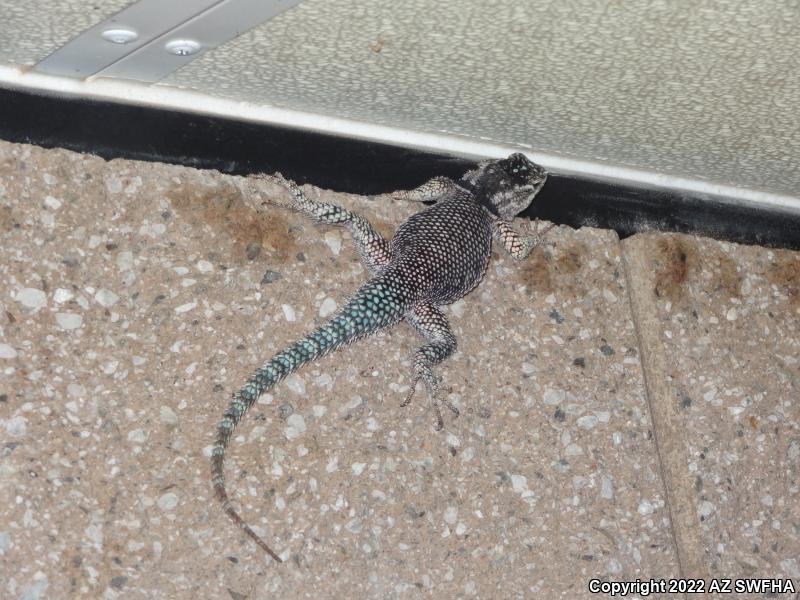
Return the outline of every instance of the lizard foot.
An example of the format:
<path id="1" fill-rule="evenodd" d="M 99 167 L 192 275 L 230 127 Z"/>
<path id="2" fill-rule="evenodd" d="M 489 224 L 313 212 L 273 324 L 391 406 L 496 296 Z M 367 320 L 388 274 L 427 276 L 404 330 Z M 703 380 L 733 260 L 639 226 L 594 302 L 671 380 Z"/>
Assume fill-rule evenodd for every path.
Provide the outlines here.
<path id="1" fill-rule="evenodd" d="M 281 173 L 277 172 L 273 175 L 262 173 L 256 173 L 252 174 L 247 177 L 247 191 L 249 195 L 257 197 L 261 195 L 262 199 L 265 196 L 263 187 L 258 184 L 262 182 L 267 182 L 287 190 L 293 195 L 292 202 L 279 201 L 268 196 L 261 202 L 261 206 L 274 206 L 282 208 L 296 209 L 297 201 L 295 191 L 300 193 L 295 184 L 285 178 Z"/>
<path id="2" fill-rule="evenodd" d="M 430 368 L 426 366 L 421 366 L 416 369 L 415 374 L 410 385 L 410 390 L 400 406 L 405 407 L 409 405 L 414 394 L 419 380 L 422 379 L 427 387 L 429 397 L 436 416 L 436 422 L 435 431 L 442 431 L 444 424 L 439 404 L 443 404 L 457 416 L 460 414 L 458 408 L 454 405 L 446 398 L 440 398 L 439 384 L 441 383 L 441 378 L 436 376 Z"/>
<path id="3" fill-rule="evenodd" d="M 526 221 L 524 226 L 527 231 L 527 235 L 531 240 L 533 248 L 534 247 L 541 245 L 544 241 L 547 234 L 555 227 L 554 222 L 546 226 L 540 231 L 540 222 L 537 218 L 532 221 Z"/>

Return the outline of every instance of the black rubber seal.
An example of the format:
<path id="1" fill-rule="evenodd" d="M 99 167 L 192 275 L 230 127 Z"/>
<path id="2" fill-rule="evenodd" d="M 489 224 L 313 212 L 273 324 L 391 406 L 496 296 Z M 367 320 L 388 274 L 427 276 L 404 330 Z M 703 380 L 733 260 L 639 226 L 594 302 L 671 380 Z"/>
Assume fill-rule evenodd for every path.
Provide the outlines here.
<path id="1" fill-rule="evenodd" d="M 113 102 L 82 99 L 0 88 L 0 137 L 6 141 L 64 148 L 106 157 L 166 162 L 236 174 L 279 171 L 292 180 L 335 190 L 361 194 L 373 194 L 413 187 L 437 175 L 458 178 L 475 163 L 466 160 L 417 150 L 296 129 Z M 696 234 L 742 243 L 800 250 L 800 215 L 712 201 L 704 197 L 640 186 L 612 184 L 587 178 L 552 174 L 526 215 L 573 227 L 590 226 L 615 230 L 622 238 L 644 230 L 673 231 Z"/>

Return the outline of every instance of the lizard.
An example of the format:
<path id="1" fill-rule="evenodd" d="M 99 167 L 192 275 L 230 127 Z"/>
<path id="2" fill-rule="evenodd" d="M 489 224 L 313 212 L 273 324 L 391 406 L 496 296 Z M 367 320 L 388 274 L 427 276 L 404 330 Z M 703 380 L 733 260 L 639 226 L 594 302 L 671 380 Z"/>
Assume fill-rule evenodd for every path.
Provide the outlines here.
<path id="1" fill-rule="evenodd" d="M 509 223 L 529 206 L 546 181 L 548 172 L 519 152 L 506 158 L 481 161 L 458 181 L 445 177 L 435 177 L 415 189 L 385 194 L 394 199 L 434 203 L 404 220 L 388 241 L 362 217 L 337 205 L 310 200 L 296 184 L 278 173 L 271 175 L 259 174 L 252 177 L 273 182 L 289 191 L 292 200 L 289 208 L 307 215 L 319 223 L 349 227 L 356 247 L 371 276 L 330 320 L 265 362 L 233 396 L 218 426 L 211 454 L 212 485 L 225 513 L 278 564 L 283 561 L 243 519 L 232 505 L 226 490 L 224 472 L 224 458 L 232 433 L 245 414 L 261 394 L 304 365 L 347 344 L 405 320 L 424 338 L 425 343 L 415 351 L 409 391 L 400 406 L 408 406 L 420 380 L 425 384 L 436 419 L 436 431 L 443 429 L 442 403 L 458 417 L 458 408 L 440 394 L 440 378 L 432 369 L 456 351 L 456 340 L 440 307 L 457 301 L 477 286 L 487 269 L 494 236 L 514 260 L 525 259 L 550 228 L 519 233 Z"/>

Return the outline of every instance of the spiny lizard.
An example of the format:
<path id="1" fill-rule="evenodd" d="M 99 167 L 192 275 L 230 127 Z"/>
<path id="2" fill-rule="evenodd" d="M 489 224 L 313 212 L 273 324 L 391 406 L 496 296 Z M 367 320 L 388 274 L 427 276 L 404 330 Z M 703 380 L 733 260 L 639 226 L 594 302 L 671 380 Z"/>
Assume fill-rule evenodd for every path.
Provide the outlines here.
<path id="1" fill-rule="evenodd" d="M 490 257 L 493 232 L 513 259 L 523 260 L 546 232 L 519 234 L 510 227 L 509 222 L 528 206 L 544 184 L 548 173 L 518 152 L 505 159 L 483 161 L 457 181 L 442 177 L 434 178 L 416 189 L 388 194 L 392 198 L 435 203 L 407 219 L 387 242 L 364 218 L 337 206 L 308 199 L 297 186 L 280 175 L 258 177 L 276 182 L 289 190 L 293 201 L 291 208 L 308 215 L 320 223 L 344 225 L 350 229 L 357 248 L 372 276 L 328 322 L 279 353 L 257 370 L 233 397 L 218 427 L 216 442 L 212 451 L 212 483 L 224 510 L 256 543 L 276 561 L 282 560 L 243 520 L 232 505 L 226 492 L 223 468 L 225 452 L 235 427 L 260 395 L 293 372 L 315 359 L 358 339 L 405 319 L 427 342 L 415 351 L 410 389 L 401 406 L 409 405 L 420 378 L 426 386 L 436 417 L 436 430 L 442 430 L 441 402 L 458 416 L 458 409 L 439 393 L 439 379 L 431 369 L 454 352 L 456 341 L 439 306 L 455 302 L 474 288 L 483 277 Z"/>

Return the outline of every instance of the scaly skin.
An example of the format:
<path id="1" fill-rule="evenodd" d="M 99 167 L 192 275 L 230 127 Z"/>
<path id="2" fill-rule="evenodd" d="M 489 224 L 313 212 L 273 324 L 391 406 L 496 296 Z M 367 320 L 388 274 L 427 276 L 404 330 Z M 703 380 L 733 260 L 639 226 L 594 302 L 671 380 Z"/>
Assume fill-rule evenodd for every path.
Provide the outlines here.
<path id="1" fill-rule="evenodd" d="M 231 504 L 226 491 L 224 475 L 224 456 L 234 429 L 259 396 L 305 364 L 354 341 L 406 319 L 427 342 L 414 353 L 411 389 L 402 406 L 409 404 L 420 379 L 426 385 L 436 416 L 436 430 L 442 430 L 441 401 L 457 415 L 457 409 L 439 395 L 438 378 L 431 369 L 454 352 L 456 341 L 439 306 L 453 303 L 471 291 L 482 279 L 490 258 L 493 232 L 511 256 L 520 261 L 531 252 L 543 234 L 520 235 L 510 227 L 509 221 L 527 207 L 546 180 L 546 172 L 519 153 L 506 159 L 482 162 L 458 182 L 442 177 L 436 178 L 413 190 L 390 194 L 391 198 L 437 202 L 413 215 L 401 224 L 390 241 L 386 240 L 363 218 L 337 206 L 308 199 L 296 185 L 280 176 L 260 176 L 286 187 L 293 199 L 292 208 L 322 223 L 343 225 L 350 229 L 357 248 L 372 276 L 328 322 L 282 351 L 256 371 L 233 397 L 218 426 L 216 442 L 212 451 L 212 484 L 225 512 L 275 561 L 281 562 L 280 558 L 243 520 Z"/>

